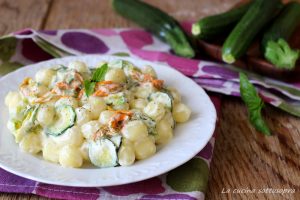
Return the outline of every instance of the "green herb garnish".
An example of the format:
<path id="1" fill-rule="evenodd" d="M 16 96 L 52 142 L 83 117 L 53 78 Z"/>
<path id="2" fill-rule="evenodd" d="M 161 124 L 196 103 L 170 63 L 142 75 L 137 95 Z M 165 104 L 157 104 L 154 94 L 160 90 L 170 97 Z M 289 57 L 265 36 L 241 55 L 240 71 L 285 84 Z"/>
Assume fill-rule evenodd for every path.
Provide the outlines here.
<path id="1" fill-rule="evenodd" d="M 85 92 L 87 96 L 89 96 L 94 92 L 95 84 L 97 83 L 93 82 L 89 81 L 90 80 L 85 80 L 84 83 Z"/>
<path id="2" fill-rule="evenodd" d="M 85 80 L 84 83 L 85 92 L 87 96 L 90 96 L 94 91 L 96 83 L 104 80 L 105 75 L 108 70 L 108 67 L 107 62 L 100 67 L 95 70 L 92 76 L 92 79 L 90 80 Z"/>
<path id="3" fill-rule="evenodd" d="M 261 111 L 264 105 L 263 101 L 262 100 L 259 96 L 255 88 L 250 82 L 248 78 L 244 73 L 240 73 L 240 92 L 241 96 L 247 107 L 251 124 L 257 129 L 255 130 L 257 130 L 266 135 L 271 135 L 270 129 L 268 127 L 261 114 Z"/>
<path id="4" fill-rule="evenodd" d="M 99 82 L 104 80 L 104 77 L 108 69 L 108 66 L 106 62 L 105 64 L 104 64 L 99 68 L 97 68 L 93 74 L 91 81 L 92 82 Z"/>

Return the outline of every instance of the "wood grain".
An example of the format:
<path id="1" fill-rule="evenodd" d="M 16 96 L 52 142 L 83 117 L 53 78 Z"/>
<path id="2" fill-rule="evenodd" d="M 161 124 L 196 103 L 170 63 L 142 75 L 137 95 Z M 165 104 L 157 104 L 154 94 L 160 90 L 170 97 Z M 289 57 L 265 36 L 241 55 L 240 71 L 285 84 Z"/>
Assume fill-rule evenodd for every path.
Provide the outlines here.
<path id="1" fill-rule="evenodd" d="M 0 199 L 3 200 L 50 200 L 50 198 L 41 197 L 36 195 L 30 194 L 17 194 L 11 193 L 7 194 L 3 193 L 0 193 Z"/>
<path id="2" fill-rule="evenodd" d="M 133 26 L 132 23 L 117 15 L 113 11 L 111 5 L 110 0 L 83 0 L 69 1 L 53 0 L 51 9 L 48 16 L 47 21 L 45 28 L 48 29 L 55 29 L 78 28 L 99 28 Z"/>
<path id="3" fill-rule="evenodd" d="M 112 9 L 111 0 L 83 0 L 69 1 L 53 0 L 53 4 L 46 25 L 45 29 L 74 28 L 93 28 L 130 27 L 135 26 L 133 23 L 117 15 Z M 196 19 L 210 13 L 216 13 L 222 10 L 228 9 L 239 0 L 224 1 L 220 0 L 201 1 L 197 2 L 193 0 L 180 1 L 176 0 L 169 0 L 165 1 L 157 0 L 147 0 L 145 1 L 166 11 L 171 15 L 181 20 L 187 20 Z"/>
<path id="4" fill-rule="evenodd" d="M 269 199 L 276 200 L 286 199 L 295 200 L 300 199 L 300 163 L 299 159 L 300 141 L 300 120 L 274 108 L 267 107 L 265 114 L 267 121 L 274 133 L 273 137 L 265 137 L 255 131 L 248 121 L 246 109 L 242 102 L 238 99 L 230 97 L 223 97 L 222 110 L 220 118 L 221 123 L 217 129 L 218 135 L 216 142 L 211 169 L 207 198 L 212 200 L 227 199 L 240 199 L 244 200 L 259 199 L 265 200 Z M 78 0 L 74 1 L 60 0 L 30 0 L 4 1 L 0 0 L 0 9 L 2 16 L 0 23 L 0 33 L 6 33 L 26 27 L 45 29 L 78 28 L 131 27 L 136 25 L 116 15 L 112 10 L 109 0 Z M 206 15 L 220 12 L 229 8 L 239 0 L 210 0 L 202 1 L 188 0 L 184 1 L 174 0 L 146 0 L 150 3 L 159 7 L 180 20 L 186 20 L 197 19 Z M 282 189 L 286 188 L 295 189 L 297 193 L 284 195 L 276 194 L 260 194 L 256 193 L 238 194 L 222 194 L 222 189 L 248 189 L 261 189 L 265 188 Z M 46 199 L 34 195 L 6 194 L 0 194 L 0 198 L 8 200 L 15 199 Z M 11 7 L 16 9 L 7 9 L 7 4 Z"/>
<path id="5" fill-rule="evenodd" d="M 211 177 L 209 181 L 208 199 L 237 199 L 295 199 L 300 199 L 300 174 L 299 151 L 300 145 L 299 120 L 271 107 L 266 108 L 265 116 L 268 123 L 273 131 L 274 136 L 270 137 L 266 137 L 256 132 L 248 121 L 245 108 L 240 100 L 230 97 L 226 97 L 223 102 L 220 127 L 219 125 L 214 155 L 211 167 Z M 221 194 L 223 188 L 253 189 L 274 188 L 272 189 L 290 188 L 295 189 L 297 193 L 284 195 L 274 194 L 260 194 L 256 193 L 252 194 Z"/>
<path id="6" fill-rule="evenodd" d="M 0 0 L 0 11 L 1 15 L 0 20 L 0 33 L 1 35 L 10 33 L 11 32 L 26 28 L 31 28 L 38 29 L 42 28 L 43 22 L 46 16 L 48 7 L 50 0 L 12 0 L 14 1 L 8 0 Z"/>

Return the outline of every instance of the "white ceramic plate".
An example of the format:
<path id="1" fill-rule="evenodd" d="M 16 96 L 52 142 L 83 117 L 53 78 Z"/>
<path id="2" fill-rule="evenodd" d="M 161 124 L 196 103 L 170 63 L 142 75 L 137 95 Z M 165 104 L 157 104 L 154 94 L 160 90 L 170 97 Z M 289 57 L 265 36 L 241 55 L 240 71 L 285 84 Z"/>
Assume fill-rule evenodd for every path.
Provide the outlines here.
<path id="1" fill-rule="evenodd" d="M 94 187 L 119 185 L 143 180 L 160 175 L 183 164 L 189 160 L 202 150 L 212 136 L 215 127 L 216 119 L 216 112 L 212 102 L 203 89 L 191 80 L 172 68 L 163 65 L 130 58 L 121 58 L 131 62 L 140 67 L 148 65 L 153 66 L 157 73 L 159 78 L 165 80 L 167 85 L 177 88 L 182 95 L 183 101 L 192 109 L 192 115 L 190 120 L 186 123 L 177 125 L 174 134 L 174 138 L 166 145 L 160 148 L 156 154 L 150 158 L 136 162 L 133 166 L 125 167 L 105 168 L 101 169 L 93 167 L 79 168 L 81 169 L 64 168 L 59 165 L 45 161 L 40 157 L 21 152 L 12 135 L 6 127 L 6 123 L 8 119 L 8 110 L 4 104 L 4 99 L 7 93 L 12 90 L 17 90 L 18 86 L 25 77 L 33 77 L 38 70 L 42 68 L 48 68 L 56 64 L 68 64 L 70 61 L 79 60 L 83 61 L 89 65 L 94 66 L 102 60 L 111 61 L 109 60 L 120 59 L 120 57 L 107 56 L 89 55 L 90 56 L 68 57 L 59 59 L 55 59 L 39 63 L 22 68 L 5 76 L 0 79 L 1 90 L 0 91 L 0 110 L 1 114 L 0 127 L 0 166 L 4 169 L 20 176 L 44 183 L 69 186 Z"/>

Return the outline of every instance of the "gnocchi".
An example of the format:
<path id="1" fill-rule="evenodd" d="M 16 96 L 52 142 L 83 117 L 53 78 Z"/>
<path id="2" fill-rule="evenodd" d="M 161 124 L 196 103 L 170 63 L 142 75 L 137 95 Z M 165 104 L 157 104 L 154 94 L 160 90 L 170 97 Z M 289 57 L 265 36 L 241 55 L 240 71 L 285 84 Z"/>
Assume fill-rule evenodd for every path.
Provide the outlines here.
<path id="1" fill-rule="evenodd" d="M 130 108 L 133 109 L 137 109 L 142 110 L 146 107 L 147 103 L 147 100 L 140 98 L 136 98 L 138 99 L 133 99 L 130 103 Z"/>
<path id="2" fill-rule="evenodd" d="M 42 69 L 37 72 L 34 79 L 28 78 L 24 79 L 20 86 L 18 91 L 10 91 L 5 98 L 5 104 L 8 108 L 10 117 L 7 123 L 7 127 L 22 151 L 32 154 L 41 154 L 44 160 L 55 163 L 65 167 L 80 168 L 85 162 L 98 167 L 132 166 L 136 161 L 146 159 L 155 154 L 157 150 L 157 145 L 164 145 L 171 141 L 176 122 L 181 123 L 188 121 L 191 115 L 191 110 L 183 103 L 179 91 L 174 88 L 167 88 L 162 80 L 158 79 L 155 70 L 150 66 L 146 66 L 141 70 L 129 62 L 121 59 L 109 62 L 102 62 L 98 64 L 96 69 L 89 68 L 84 62 L 78 61 L 70 62 L 67 66 L 57 65 L 52 68 Z"/>
<path id="3" fill-rule="evenodd" d="M 62 166 L 67 167 L 72 167 L 77 168 L 82 166 L 83 160 L 80 152 L 79 149 L 69 145 L 67 145 L 62 148 L 59 154 L 59 162 Z"/>
<path id="4" fill-rule="evenodd" d="M 91 111 L 82 107 L 78 108 L 75 109 L 76 117 L 76 124 L 80 126 L 85 123 L 89 122 L 92 118 L 92 116 Z"/>
<path id="5" fill-rule="evenodd" d="M 51 162 L 58 163 L 59 159 L 60 148 L 59 147 L 56 143 L 51 140 L 47 141 L 46 141 L 42 149 L 42 154 L 44 159 L 49 161 Z"/>
<path id="6" fill-rule="evenodd" d="M 181 101 L 181 96 L 177 89 L 172 87 L 170 87 L 168 88 L 174 100 L 174 103 L 180 103 Z"/>
<path id="7" fill-rule="evenodd" d="M 51 137 L 54 142 L 58 145 L 60 146 L 71 145 L 77 147 L 81 146 L 82 142 L 83 144 L 84 139 L 80 129 L 78 126 L 73 126 L 65 131 L 64 134 L 57 136 L 53 136 Z"/>
<path id="8" fill-rule="evenodd" d="M 92 137 L 92 135 L 100 129 L 101 123 L 100 125 L 99 121 L 95 120 L 93 121 L 91 121 L 86 123 L 81 126 L 81 131 L 83 134 L 84 138 L 88 139 Z"/>
<path id="9" fill-rule="evenodd" d="M 99 118 L 99 122 L 102 124 L 108 124 L 111 119 L 115 114 L 115 113 L 114 111 L 106 110 L 104 111 L 102 111 Z"/>
<path id="10" fill-rule="evenodd" d="M 156 78 L 157 76 L 157 75 L 154 69 L 152 68 L 154 67 L 152 67 L 148 65 L 144 67 L 146 68 L 143 69 L 143 73 L 146 74 L 150 74 L 151 76 Z"/>
<path id="11" fill-rule="evenodd" d="M 84 105 L 84 107 L 86 107 L 89 111 L 90 109 L 91 114 L 91 118 L 94 119 L 98 119 L 101 112 L 105 110 L 107 106 L 105 102 L 102 98 L 91 96 L 90 98 L 89 96 L 88 104 Z"/>
<path id="12" fill-rule="evenodd" d="M 43 126 L 47 126 L 49 125 L 54 121 L 55 111 L 53 106 L 50 106 L 46 104 L 42 105 L 41 105 L 38 110 L 37 117 L 37 121 Z"/>
<path id="13" fill-rule="evenodd" d="M 25 135 L 21 141 L 19 145 L 22 151 L 27 152 L 33 154 L 39 153 L 42 149 L 42 147 L 40 137 L 38 134 L 31 133 L 26 135 Z"/>
<path id="14" fill-rule="evenodd" d="M 20 93 L 16 92 L 9 92 L 6 96 L 5 101 L 5 105 L 8 107 L 16 107 L 17 104 L 22 101 L 22 97 L 21 97 Z"/>
<path id="15" fill-rule="evenodd" d="M 83 159 L 83 160 L 88 161 L 90 161 L 89 156 L 88 149 L 89 151 L 89 145 L 87 141 L 86 141 L 81 145 L 80 149 L 81 155 Z"/>
<path id="16" fill-rule="evenodd" d="M 135 120 L 127 123 L 122 130 L 123 137 L 131 141 L 135 141 L 141 138 L 148 136 L 148 131 L 146 125 L 140 120 Z"/>
<path id="17" fill-rule="evenodd" d="M 85 73 L 89 72 L 89 70 L 85 63 L 80 61 L 74 61 L 70 63 L 69 62 L 68 68 L 76 70 L 76 71 L 81 73 Z"/>
<path id="18" fill-rule="evenodd" d="M 164 116 L 165 112 L 165 108 L 164 108 L 163 104 L 162 104 L 158 102 L 152 101 L 147 104 L 147 105 L 144 109 L 144 113 L 146 114 L 153 119 L 157 121 L 161 120 Z"/>
<path id="19" fill-rule="evenodd" d="M 135 142 L 134 145 L 135 155 L 138 160 L 145 159 L 151 156 L 156 153 L 156 148 L 155 144 L 154 144 L 152 139 L 148 137 L 145 137 Z"/>
<path id="20" fill-rule="evenodd" d="M 105 80 L 110 81 L 112 81 L 118 83 L 125 83 L 126 81 L 126 76 L 123 70 L 119 68 L 113 68 L 115 69 L 110 69 L 106 74 L 105 76 Z"/>
<path id="21" fill-rule="evenodd" d="M 57 102 L 56 100 L 55 106 L 64 105 L 69 105 L 73 107 L 74 108 L 80 107 L 79 106 L 79 102 L 76 98 L 72 97 L 62 97 L 64 98 L 60 98 Z"/>
<path id="22" fill-rule="evenodd" d="M 56 73 L 56 71 L 52 69 L 41 69 L 41 70 L 37 72 L 35 76 L 35 80 L 39 83 L 45 86 L 49 86 L 51 84 L 52 80 Z"/>
<path id="23" fill-rule="evenodd" d="M 178 103 L 177 105 L 176 103 L 173 109 L 173 113 L 172 113 L 174 118 L 176 122 L 185 122 L 189 119 L 191 114 L 191 110 L 184 104 L 182 103 Z"/>
<path id="24" fill-rule="evenodd" d="M 135 160 L 135 152 L 132 146 L 126 145 L 122 145 L 119 150 L 118 152 L 119 164 L 122 166 L 128 166 L 133 164 Z"/>
<path id="25" fill-rule="evenodd" d="M 158 122 L 157 127 L 157 135 L 155 135 L 155 142 L 158 144 L 165 144 L 169 142 L 172 138 L 173 137 L 172 128 L 170 124 L 167 120 L 162 120 Z"/>
<path id="26" fill-rule="evenodd" d="M 156 91 L 156 90 L 153 85 L 149 83 L 146 83 L 142 85 L 135 88 L 134 96 L 137 98 L 140 98 L 144 99 L 148 98 L 148 96 L 152 93 Z"/>

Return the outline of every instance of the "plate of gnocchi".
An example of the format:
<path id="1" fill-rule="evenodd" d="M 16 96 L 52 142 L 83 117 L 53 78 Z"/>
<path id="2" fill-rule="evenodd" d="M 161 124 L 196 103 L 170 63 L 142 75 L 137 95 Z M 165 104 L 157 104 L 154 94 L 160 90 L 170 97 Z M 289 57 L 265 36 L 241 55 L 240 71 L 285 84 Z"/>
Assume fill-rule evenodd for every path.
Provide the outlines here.
<path id="1" fill-rule="evenodd" d="M 198 153 L 207 143 L 214 132 L 216 120 L 216 112 L 212 102 L 203 89 L 194 82 L 177 71 L 165 65 L 127 57 L 89 55 L 60 58 L 42 62 L 21 68 L 1 78 L 0 83 L 3 87 L 0 92 L 1 107 L 0 136 L 0 166 L 4 169 L 20 176 L 41 182 L 58 185 L 88 187 L 112 186 L 140 181 L 162 174 L 179 166 L 186 162 Z"/>

